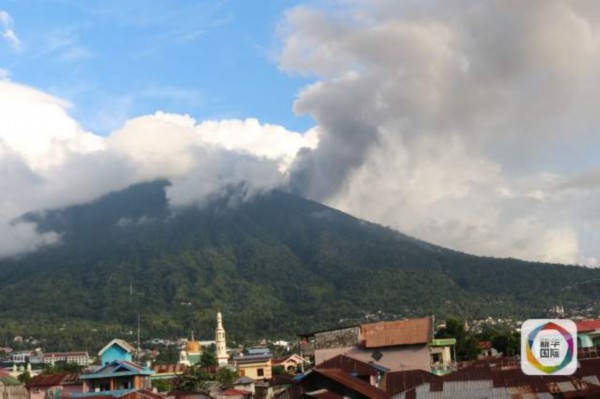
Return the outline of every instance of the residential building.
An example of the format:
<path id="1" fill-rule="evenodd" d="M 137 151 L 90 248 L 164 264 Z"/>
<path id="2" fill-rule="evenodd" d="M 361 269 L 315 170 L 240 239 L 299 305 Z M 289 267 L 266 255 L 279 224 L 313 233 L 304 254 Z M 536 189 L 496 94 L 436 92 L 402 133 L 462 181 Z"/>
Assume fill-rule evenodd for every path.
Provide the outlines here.
<path id="1" fill-rule="evenodd" d="M 490 357 L 496 357 L 500 356 L 499 352 L 494 348 L 492 342 L 490 341 L 481 341 L 478 345 L 479 352 L 478 357 L 478 359 L 482 359 Z"/>
<path id="2" fill-rule="evenodd" d="M 504 398 L 508 399 L 521 398 L 593 398 L 600 397 L 600 358 L 579 359 L 580 365 L 574 375 L 566 376 L 530 376 L 523 373 L 520 366 L 520 361 L 515 358 L 492 358 L 473 362 L 455 372 L 442 376 L 438 376 L 418 370 L 390 372 L 386 376 L 386 392 L 396 399 L 472 398 Z"/>
<path id="3" fill-rule="evenodd" d="M 585 348 L 600 347 L 600 318 L 595 320 L 584 320 L 576 322 L 577 330 L 577 340 L 578 348 Z"/>
<path id="4" fill-rule="evenodd" d="M 132 363 L 133 357 L 134 352 L 135 354 L 135 348 L 125 341 L 120 339 L 114 339 L 100 350 L 98 354 L 99 356 L 101 365 L 109 364 L 116 360 L 124 360 Z"/>
<path id="5" fill-rule="evenodd" d="M 75 394 L 79 394 L 83 392 L 83 383 L 80 381 L 78 373 L 61 373 L 59 374 L 41 374 L 32 378 L 27 385 L 28 395 L 28 399 L 57 399 L 63 397 L 68 397 Z"/>
<path id="6" fill-rule="evenodd" d="M 452 342 L 433 341 L 433 321 L 431 317 L 425 318 L 363 324 L 337 329 L 316 332 L 300 335 L 303 342 L 314 342 L 315 364 L 319 364 L 338 355 L 345 355 L 367 363 L 371 362 L 391 370 L 402 370 L 419 369 L 431 372 L 432 366 L 439 372 L 445 372 L 435 363 L 441 363 L 448 366 L 452 365 Z"/>
<path id="7" fill-rule="evenodd" d="M 244 391 L 254 395 L 255 391 L 255 381 L 251 378 L 244 376 L 243 377 L 239 377 L 235 382 L 234 380 L 233 388 L 239 391 Z"/>
<path id="8" fill-rule="evenodd" d="M 28 392 L 26 388 L 21 384 L 19 380 L 15 378 L 8 373 L 0 369 L 0 399 L 28 399 Z"/>
<path id="9" fill-rule="evenodd" d="M 371 385 L 370 384 L 339 369 L 312 369 L 300 382 L 303 389 L 305 398 L 341 398 L 364 399 L 387 399 L 391 396 L 384 391 Z"/>
<path id="10" fill-rule="evenodd" d="M 370 385 L 379 388 L 382 380 L 387 372 L 390 371 L 388 369 L 373 363 L 368 363 L 343 355 L 339 355 L 315 366 L 315 369 L 340 370 L 362 380 Z"/>
<path id="11" fill-rule="evenodd" d="M 58 362 L 75 363 L 81 366 L 86 367 L 90 364 L 90 358 L 88 352 L 58 352 L 54 353 L 44 353 L 42 356 L 42 362 L 45 364 L 49 364 L 53 365 Z"/>
<path id="12" fill-rule="evenodd" d="M 281 367 L 285 372 L 290 373 L 294 373 L 302 371 L 302 368 L 305 361 L 302 357 L 296 354 L 292 354 L 287 356 L 276 358 L 272 360 L 272 364 L 273 368 Z"/>
<path id="13" fill-rule="evenodd" d="M 429 343 L 431 372 L 438 375 L 446 374 L 454 370 L 456 362 L 455 360 L 456 356 L 453 352 L 456 344 L 456 338 L 444 338 L 442 339 L 434 339 Z"/>
<path id="14" fill-rule="evenodd" d="M 177 377 L 181 375 L 186 371 L 189 366 L 179 363 L 177 364 L 155 365 L 153 368 L 154 373 L 151 377 L 151 380 L 169 380 Z"/>
<path id="15" fill-rule="evenodd" d="M 150 377 L 155 373 L 151 370 L 126 360 L 115 360 L 110 363 L 102 365 L 90 373 L 81 374 L 80 378 L 83 382 L 83 396 L 106 395 L 116 396 L 136 390 L 151 389 Z"/>
<path id="16" fill-rule="evenodd" d="M 237 369 L 240 376 L 243 377 L 248 377 L 257 380 L 268 380 L 272 378 L 272 359 L 271 355 L 248 355 L 244 356 L 235 356 L 230 363 Z"/>

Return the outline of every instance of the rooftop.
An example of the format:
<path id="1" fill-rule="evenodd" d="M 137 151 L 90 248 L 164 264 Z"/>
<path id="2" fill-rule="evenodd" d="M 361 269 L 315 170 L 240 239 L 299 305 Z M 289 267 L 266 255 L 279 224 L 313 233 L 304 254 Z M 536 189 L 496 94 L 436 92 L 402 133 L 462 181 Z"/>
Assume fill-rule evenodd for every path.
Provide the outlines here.
<path id="1" fill-rule="evenodd" d="M 62 385 L 71 385 L 79 383 L 79 373 L 61 373 L 59 374 L 41 374 L 33 377 L 27 385 L 29 387 L 48 387 Z"/>
<path id="2" fill-rule="evenodd" d="M 373 399 L 388 399 L 389 395 L 385 391 L 381 390 L 358 378 L 354 377 L 343 371 L 338 369 L 314 369 L 313 373 L 322 375 L 329 379 L 334 381 L 359 393 Z"/>
<path id="3" fill-rule="evenodd" d="M 361 334 L 366 348 L 372 348 L 392 346 L 424 344 L 431 342 L 433 335 L 433 321 L 430 316 L 425 318 L 404 320 L 366 324 L 361 325 Z"/>

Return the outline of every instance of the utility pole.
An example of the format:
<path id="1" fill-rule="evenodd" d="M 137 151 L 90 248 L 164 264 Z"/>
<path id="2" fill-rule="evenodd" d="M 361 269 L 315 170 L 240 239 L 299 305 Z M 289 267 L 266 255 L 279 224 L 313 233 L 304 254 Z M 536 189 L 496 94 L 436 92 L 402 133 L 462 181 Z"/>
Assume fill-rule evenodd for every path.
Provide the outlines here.
<path id="1" fill-rule="evenodd" d="M 141 350 L 140 343 L 140 315 L 138 312 L 137 323 L 137 359 L 139 363 Z"/>

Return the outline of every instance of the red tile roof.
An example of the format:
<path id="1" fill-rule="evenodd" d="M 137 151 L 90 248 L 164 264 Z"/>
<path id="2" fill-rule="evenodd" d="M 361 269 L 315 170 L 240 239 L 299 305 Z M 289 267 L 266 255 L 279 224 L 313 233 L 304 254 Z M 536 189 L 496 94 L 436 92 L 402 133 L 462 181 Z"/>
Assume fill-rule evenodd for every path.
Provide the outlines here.
<path id="1" fill-rule="evenodd" d="M 361 334 L 366 348 L 373 348 L 391 346 L 423 344 L 429 343 L 432 338 L 433 329 L 432 317 L 425 318 L 366 324 L 361 325 Z"/>
<path id="2" fill-rule="evenodd" d="M 478 348 L 481 350 L 487 350 L 492 349 L 493 346 L 491 341 L 481 341 L 480 343 L 479 341 Z"/>
<path id="3" fill-rule="evenodd" d="M 593 320 L 584 320 L 576 322 L 577 330 L 579 332 L 590 332 L 596 330 L 600 330 L 600 319 L 595 319 Z"/>
<path id="4" fill-rule="evenodd" d="M 373 399 L 388 399 L 389 395 L 384 391 L 375 387 L 360 379 L 352 376 L 342 370 L 336 369 L 316 369 L 312 372 L 319 374 L 344 386 L 349 388 L 354 391 Z"/>
<path id="5" fill-rule="evenodd" d="M 29 387 L 47 387 L 63 385 L 69 385 L 76 384 L 80 383 L 78 373 L 62 373 L 58 374 L 41 374 L 37 376 L 33 377 L 27 385 Z"/>

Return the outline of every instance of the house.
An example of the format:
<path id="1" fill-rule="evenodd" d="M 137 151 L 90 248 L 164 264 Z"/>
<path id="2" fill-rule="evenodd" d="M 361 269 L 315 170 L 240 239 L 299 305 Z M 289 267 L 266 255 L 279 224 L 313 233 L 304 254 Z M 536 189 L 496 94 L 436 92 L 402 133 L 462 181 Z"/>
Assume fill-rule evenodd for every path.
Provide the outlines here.
<path id="1" fill-rule="evenodd" d="M 340 398 L 363 399 L 388 399 L 390 396 L 385 391 L 371 385 L 370 384 L 339 369 L 314 369 L 304 376 L 300 382 L 304 392 L 304 397 L 309 398 Z"/>
<path id="2" fill-rule="evenodd" d="M 300 335 L 303 342 L 314 342 L 315 365 L 321 363 L 338 355 L 345 355 L 368 363 L 372 362 L 391 370 L 400 370 L 419 369 L 431 372 L 433 364 L 438 372 L 443 372 L 435 362 L 451 365 L 452 341 L 433 340 L 433 320 L 430 316 L 425 318 L 393 321 L 355 325 L 344 328 L 316 332 Z"/>
<path id="3" fill-rule="evenodd" d="M 455 372 L 442 376 L 438 376 L 418 370 L 389 372 L 386 376 L 386 392 L 395 399 L 427 399 L 456 397 L 461 398 L 567 398 L 577 398 L 600 397 L 600 358 L 580 359 L 580 365 L 574 375 L 566 376 L 530 376 L 523 373 L 520 366 L 520 361 L 515 358 L 488 358 L 473 362 Z"/>
<path id="4" fill-rule="evenodd" d="M 600 347 L 600 318 L 595 320 L 583 320 L 575 322 L 577 329 L 577 344 L 578 348 L 585 348 Z"/>
<path id="5" fill-rule="evenodd" d="M 133 360 L 133 355 L 135 352 L 135 348 L 125 341 L 120 339 L 114 339 L 100 350 L 98 354 L 101 360 L 101 364 L 104 365 L 111 363 L 116 360 L 122 360 L 130 362 Z"/>
<path id="6" fill-rule="evenodd" d="M 242 377 L 248 377 L 257 380 L 267 380 L 272 378 L 272 359 L 271 355 L 248 355 L 244 356 L 234 356 L 230 364 L 234 366 L 238 371 L 239 375 Z"/>
<path id="7" fill-rule="evenodd" d="M 44 353 L 42 356 L 42 362 L 45 364 L 49 364 L 53 365 L 59 362 L 71 363 L 75 363 L 83 367 L 87 367 L 90 362 L 90 358 L 88 352 L 58 352 L 56 353 Z"/>
<path id="8" fill-rule="evenodd" d="M 477 357 L 478 359 L 482 359 L 490 357 L 497 357 L 500 355 L 498 351 L 494 348 L 492 342 L 490 341 L 481 341 L 478 345 L 479 353 Z"/>
<path id="9" fill-rule="evenodd" d="M 137 390 L 142 390 L 151 389 L 150 377 L 154 372 L 149 369 L 125 360 L 115 360 L 112 362 L 101 366 L 89 373 L 81 374 L 80 378 L 83 382 L 83 395 L 72 395 L 75 396 L 105 396 L 109 395 L 114 397 Z"/>
<path id="10" fill-rule="evenodd" d="M 243 390 L 231 389 L 227 389 L 215 395 L 215 399 L 244 399 L 253 397 L 252 393 Z"/>
<path id="11" fill-rule="evenodd" d="M 303 369 L 302 368 L 305 361 L 302 357 L 296 354 L 294 354 L 283 357 L 276 358 L 272 360 L 272 364 L 273 368 L 281 367 L 283 371 L 290 373 L 294 373 L 299 372 Z"/>
<path id="12" fill-rule="evenodd" d="M 352 376 L 360 379 L 375 387 L 380 387 L 380 384 L 384 376 L 389 370 L 383 367 L 376 365 L 373 363 L 368 363 L 343 355 L 339 355 L 315 366 L 315 369 L 334 369 L 343 371 Z"/>
<path id="13" fill-rule="evenodd" d="M 255 348 L 248 348 L 246 351 L 247 355 L 252 355 L 250 356 L 259 355 L 271 355 L 271 352 L 269 348 L 265 347 L 257 347 Z"/>
<path id="14" fill-rule="evenodd" d="M 179 363 L 177 364 L 155 365 L 153 368 L 154 373 L 151 377 L 151 381 L 158 380 L 169 380 L 177 377 L 183 374 L 187 370 L 188 366 Z"/>
<path id="15" fill-rule="evenodd" d="M 245 377 L 240 377 L 236 380 L 235 380 L 233 384 L 233 388 L 237 390 L 249 392 L 252 394 L 256 393 L 255 392 L 255 381 L 252 379 L 248 377 L 244 376 Z"/>
<path id="16" fill-rule="evenodd" d="M 0 369 L 0 398 L 5 399 L 28 399 L 28 392 L 26 388 L 21 384 L 19 380 L 13 377 L 8 373 Z"/>
<path id="17" fill-rule="evenodd" d="M 79 373 L 61 373 L 59 374 L 41 374 L 32 378 L 27 385 L 28 395 L 28 399 L 40 399 L 57 398 L 69 396 L 83 392 L 83 384 L 79 379 Z"/>
<path id="18" fill-rule="evenodd" d="M 442 339 L 434 339 L 429 343 L 431 372 L 438 375 L 445 374 L 454 371 L 455 362 L 456 356 L 454 350 L 456 343 L 456 338 L 444 338 Z"/>

